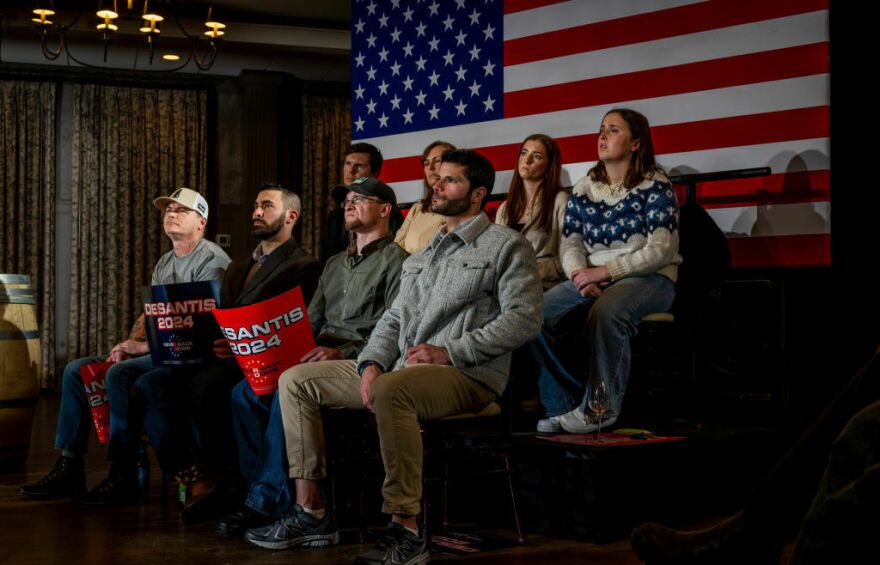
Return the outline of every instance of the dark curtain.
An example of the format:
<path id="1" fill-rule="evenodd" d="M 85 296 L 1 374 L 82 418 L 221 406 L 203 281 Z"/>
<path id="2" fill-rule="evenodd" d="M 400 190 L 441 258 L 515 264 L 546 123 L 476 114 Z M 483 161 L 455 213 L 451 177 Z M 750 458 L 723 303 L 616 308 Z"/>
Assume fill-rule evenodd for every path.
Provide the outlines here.
<path id="1" fill-rule="evenodd" d="M 54 386 L 54 317 L 55 199 L 55 123 L 56 83 L 47 82 L 9 81 L 0 80 L 0 217 L 4 221 L 0 231 L 0 272 L 30 275 L 36 300 L 36 313 L 40 329 L 41 363 L 40 387 Z"/>
<path id="2" fill-rule="evenodd" d="M 302 227 L 302 247 L 316 258 L 320 253 L 321 233 L 325 218 L 334 205 L 330 193 L 331 188 L 342 180 L 342 168 L 344 152 L 350 144 L 350 99 L 310 96 L 303 96 L 303 216 L 300 223 Z"/>
<path id="3" fill-rule="evenodd" d="M 207 93 L 203 90 L 156 89 L 93 85 L 75 85 L 73 105 L 71 287 L 69 358 L 107 352 L 113 345 L 126 337 L 135 319 L 142 311 L 140 288 L 149 283 L 153 267 L 162 253 L 170 249 L 170 242 L 164 235 L 160 212 L 152 203 L 153 199 L 184 186 L 200 191 L 210 200 L 207 183 L 206 113 Z"/>

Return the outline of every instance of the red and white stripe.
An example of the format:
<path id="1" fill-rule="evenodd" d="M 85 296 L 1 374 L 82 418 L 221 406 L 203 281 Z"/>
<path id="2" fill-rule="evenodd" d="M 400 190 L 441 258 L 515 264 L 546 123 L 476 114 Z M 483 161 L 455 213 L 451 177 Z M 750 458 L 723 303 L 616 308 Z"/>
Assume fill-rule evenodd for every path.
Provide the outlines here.
<path id="1" fill-rule="evenodd" d="M 401 201 L 414 201 L 422 195 L 420 149 L 438 138 L 478 150 L 491 159 L 499 173 L 494 192 L 506 192 L 521 140 L 531 133 L 542 132 L 557 138 L 563 151 L 566 184 L 574 184 L 596 161 L 596 130 L 604 114 L 613 106 L 631 107 L 644 113 L 650 120 L 659 162 L 672 174 L 770 166 L 770 177 L 702 184 L 698 189 L 699 199 L 730 237 L 736 267 L 830 265 L 830 129 L 828 0 L 708 0 L 630 0 L 604 1 L 506 0 L 504 22 L 504 119 L 362 140 L 378 145 L 387 159 L 381 177 L 393 185 Z"/>

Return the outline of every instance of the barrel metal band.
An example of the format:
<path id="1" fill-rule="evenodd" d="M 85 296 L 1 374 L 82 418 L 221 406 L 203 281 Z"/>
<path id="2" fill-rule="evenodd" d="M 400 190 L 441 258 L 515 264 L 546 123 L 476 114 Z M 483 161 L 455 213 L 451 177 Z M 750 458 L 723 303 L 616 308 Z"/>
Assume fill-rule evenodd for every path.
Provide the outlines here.
<path id="1" fill-rule="evenodd" d="M 0 330 L 0 341 L 7 340 L 30 339 L 37 339 L 41 336 L 39 330 Z"/>
<path id="2" fill-rule="evenodd" d="M 28 290 L 22 293 L 14 292 L 18 289 L 0 289 L 0 304 L 35 304 L 35 300 L 33 294 Z"/>
<path id="3" fill-rule="evenodd" d="M 26 296 L 24 295 L 32 296 L 33 292 L 28 288 L 0 288 L 0 293 L 5 294 L 9 296 Z"/>

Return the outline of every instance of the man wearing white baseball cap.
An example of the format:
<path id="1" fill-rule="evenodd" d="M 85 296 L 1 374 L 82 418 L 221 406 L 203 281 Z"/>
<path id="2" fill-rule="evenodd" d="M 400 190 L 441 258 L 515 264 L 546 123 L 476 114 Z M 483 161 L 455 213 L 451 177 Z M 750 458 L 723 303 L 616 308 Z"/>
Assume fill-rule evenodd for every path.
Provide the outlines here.
<path id="1" fill-rule="evenodd" d="M 164 211 L 166 206 L 172 202 L 175 202 L 197 213 L 207 220 L 208 216 L 208 205 L 206 200 L 199 192 L 182 186 L 169 196 L 164 196 L 154 199 L 154 205 L 159 209 Z"/>
<path id="2" fill-rule="evenodd" d="M 108 455 L 111 465 L 109 476 L 85 495 L 84 457 L 91 425 L 91 413 L 80 374 L 81 368 L 87 364 L 101 361 L 106 358 L 95 356 L 74 360 L 66 366 L 63 373 L 62 398 L 57 425 L 55 446 L 62 453 L 52 470 L 37 482 L 21 486 L 20 493 L 37 498 L 73 496 L 80 502 L 95 504 L 114 504 L 134 501 L 137 494 L 135 455 L 137 446 L 131 445 L 129 429 L 129 400 L 133 384 L 140 376 L 153 369 L 144 324 L 144 316 L 140 315 L 135 323 L 128 338 L 113 347 L 106 360 L 114 363 L 107 371 L 106 384 L 110 409 L 110 432 Z M 153 271 L 150 284 L 157 285 L 221 279 L 231 259 L 218 245 L 204 238 L 209 206 L 202 195 L 190 188 L 178 188 L 169 196 L 157 198 L 153 204 L 163 212 L 163 227 L 174 248 L 160 258 Z"/>
<path id="3" fill-rule="evenodd" d="M 160 197 L 154 200 L 155 206 L 164 212 L 163 220 L 165 232 L 173 244 L 173 250 L 162 256 L 156 266 L 151 284 L 165 284 L 220 279 L 231 259 L 218 245 L 204 238 L 208 215 L 208 203 L 202 195 L 194 190 L 184 187 L 176 189 L 170 196 Z"/>

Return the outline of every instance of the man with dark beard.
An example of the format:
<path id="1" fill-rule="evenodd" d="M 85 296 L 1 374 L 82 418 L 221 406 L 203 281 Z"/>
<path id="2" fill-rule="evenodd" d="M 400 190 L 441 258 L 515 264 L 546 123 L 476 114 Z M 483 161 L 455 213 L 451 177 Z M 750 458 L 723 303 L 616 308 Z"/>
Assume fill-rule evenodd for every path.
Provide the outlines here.
<path id="1" fill-rule="evenodd" d="M 327 262 L 316 292 L 308 308 L 308 317 L 318 346 L 303 356 L 300 363 L 309 364 L 329 360 L 355 359 L 365 345 L 373 328 L 397 294 L 402 264 L 408 254 L 394 242 L 389 223 L 397 211 L 395 192 L 387 185 L 373 177 L 362 177 L 340 187 L 348 191 L 343 203 L 345 229 L 356 235 L 348 249 L 331 257 Z M 247 382 L 243 380 L 232 392 L 233 420 L 238 441 L 240 468 L 249 485 L 247 495 L 242 507 L 218 523 L 216 532 L 223 537 L 236 537 L 244 534 L 247 529 L 265 525 L 289 511 L 292 504 L 292 489 L 288 482 L 284 431 L 276 393 L 259 397 L 255 395 Z M 257 414 L 269 420 L 266 426 L 258 429 L 255 425 Z"/>
<path id="2" fill-rule="evenodd" d="M 356 559 L 355 563 L 386 565 L 425 563 L 429 560 L 426 537 L 417 525 L 421 507 L 423 450 L 419 422 L 471 412 L 478 413 L 501 395 L 507 385 L 512 351 L 535 338 L 540 331 L 543 291 L 533 248 L 521 234 L 493 223 L 480 211 L 495 182 L 495 171 L 488 158 L 469 150 L 445 151 L 433 191 L 432 212 L 445 216 L 445 224 L 427 247 L 409 257 L 403 264 L 398 297 L 383 314 L 357 358 L 297 365 L 283 372 L 278 383 L 278 402 L 282 417 L 289 466 L 288 475 L 293 479 L 295 499 L 290 512 L 270 526 L 248 530 L 245 540 L 264 548 L 326 547 L 339 542 L 339 534 L 321 485 L 327 474 L 322 409 L 368 409 L 374 412 L 385 474 L 382 511 L 391 515 L 391 526 L 374 548 Z"/>
<path id="3" fill-rule="evenodd" d="M 260 242 L 251 254 L 233 260 L 226 272 L 221 288 L 221 308 L 244 306 L 272 298 L 298 286 L 307 302 L 313 297 L 322 270 L 317 260 L 302 249 L 291 234 L 301 213 L 301 201 L 299 196 L 281 184 L 267 183 L 262 185 L 254 202 L 252 216 L 254 238 Z M 232 421 L 230 409 L 230 393 L 238 382 L 247 385 L 226 341 L 221 338 L 214 343 L 216 362 L 196 375 L 181 381 L 186 385 L 187 414 L 192 422 L 197 440 L 196 457 L 182 474 L 191 485 L 192 497 L 182 511 L 184 519 L 191 522 L 214 518 L 225 510 L 222 505 L 227 497 L 226 486 L 238 463 L 234 449 L 230 448 L 233 443 Z M 183 455 L 179 453 L 170 459 L 179 467 Z M 268 413 L 268 405 L 258 401 L 257 405 Z M 180 416 L 171 409 L 168 417 Z"/>

